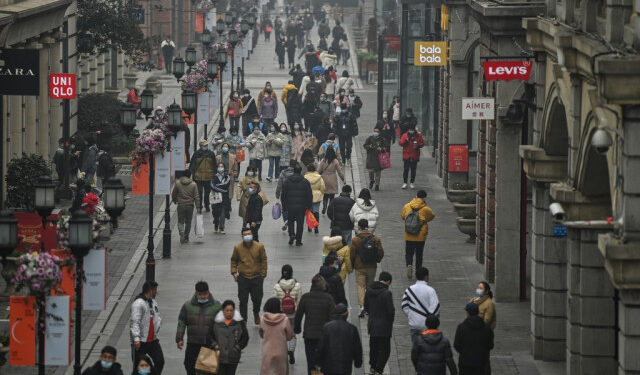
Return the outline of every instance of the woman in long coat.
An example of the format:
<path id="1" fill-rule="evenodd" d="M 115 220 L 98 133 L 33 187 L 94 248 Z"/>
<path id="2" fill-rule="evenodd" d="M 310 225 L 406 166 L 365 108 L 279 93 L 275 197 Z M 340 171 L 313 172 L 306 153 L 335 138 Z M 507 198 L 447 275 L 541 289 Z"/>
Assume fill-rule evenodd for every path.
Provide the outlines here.
<path id="1" fill-rule="evenodd" d="M 265 303 L 264 310 L 259 329 L 259 335 L 263 339 L 262 348 L 261 375 L 289 375 L 288 352 L 287 341 L 294 337 L 294 332 L 290 322 L 286 315 L 281 312 L 280 301 L 278 298 L 272 297 Z"/>
<path id="2" fill-rule="evenodd" d="M 245 177 L 242 178 L 238 184 L 237 199 L 240 202 L 239 205 L 238 215 L 244 220 L 246 214 L 246 210 L 250 196 L 248 192 L 251 183 L 260 183 L 255 175 L 255 171 L 253 167 L 249 166 L 246 172 Z"/>
<path id="3" fill-rule="evenodd" d="M 325 183 L 325 190 L 323 200 L 323 204 L 322 213 L 325 214 L 328 206 L 335 196 L 335 195 L 339 193 L 338 175 L 344 184 L 345 182 L 345 178 L 340 163 L 337 158 L 334 147 L 328 147 L 321 161 L 318 166 L 318 173 L 320 173 Z"/>

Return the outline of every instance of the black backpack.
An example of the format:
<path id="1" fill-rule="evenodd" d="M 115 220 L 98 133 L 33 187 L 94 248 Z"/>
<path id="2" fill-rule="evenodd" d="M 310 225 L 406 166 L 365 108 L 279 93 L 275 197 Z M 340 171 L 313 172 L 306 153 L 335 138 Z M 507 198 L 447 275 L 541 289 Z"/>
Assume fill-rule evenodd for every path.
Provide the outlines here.
<path id="1" fill-rule="evenodd" d="M 297 101 L 299 94 L 297 89 L 289 89 L 287 92 L 286 99 L 287 97 L 287 104 L 293 104 Z"/>
<path id="2" fill-rule="evenodd" d="M 362 246 L 359 252 L 359 256 L 363 264 L 372 264 L 377 263 L 378 259 L 378 253 L 377 244 L 375 240 L 375 236 L 373 235 L 367 236 L 357 235 L 362 241 Z"/>
<path id="3" fill-rule="evenodd" d="M 97 176 L 100 178 L 107 178 L 115 176 L 115 165 L 112 158 L 110 154 L 106 152 L 102 152 L 98 157 L 98 165 L 96 171 Z"/>

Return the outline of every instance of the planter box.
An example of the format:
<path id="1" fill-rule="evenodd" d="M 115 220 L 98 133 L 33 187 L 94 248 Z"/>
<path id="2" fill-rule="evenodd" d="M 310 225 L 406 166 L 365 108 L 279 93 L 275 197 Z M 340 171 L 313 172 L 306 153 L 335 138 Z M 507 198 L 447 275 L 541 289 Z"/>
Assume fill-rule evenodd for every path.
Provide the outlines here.
<path id="1" fill-rule="evenodd" d="M 474 243 L 476 238 L 476 219 L 465 219 L 461 217 L 457 217 L 456 222 L 458 229 L 463 233 L 469 235 L 468 243 Z"/>
<path id="2" fill-rule="evenodd" d="M 130 90 L 135 88 L 136 83 L 137 79 L 137 75 L 132 73 L 126 73 L 128 74 L 124 74 L 125 83 L 125 87 Z"/>
<path id="3" fill-rule="evenodd" d="M 476 204 L 474 203 L 469 204 L 461 203 L 454 203 L 454 207 L 456 214 L 460 217 L 466 218 L 471 217 L 475 218 L 476 214 Z"/>
<path id="4" fill-rule="evenodd" d="M 459 203 L 467 199 L 475 198 L 476 194 L 476 190 L 459 190 L 447 189 L 446 192 L 448 200 L 452 202 L 453 203 Z"/>

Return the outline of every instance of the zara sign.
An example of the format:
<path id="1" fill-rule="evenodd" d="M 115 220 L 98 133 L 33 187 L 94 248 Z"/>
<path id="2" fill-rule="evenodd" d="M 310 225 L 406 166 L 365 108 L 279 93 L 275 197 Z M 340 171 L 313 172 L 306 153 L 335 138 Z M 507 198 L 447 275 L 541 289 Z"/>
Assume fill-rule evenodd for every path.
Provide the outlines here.
<path id="1" fill-rule="evenodd" d="M 40 94 L 39 89 L 39 50 L 29 49 L 12 49 L 0 48 L 0 61 L 3 61 L 0 65 L 0 95 L 17 95 L 36 96 Z"/>

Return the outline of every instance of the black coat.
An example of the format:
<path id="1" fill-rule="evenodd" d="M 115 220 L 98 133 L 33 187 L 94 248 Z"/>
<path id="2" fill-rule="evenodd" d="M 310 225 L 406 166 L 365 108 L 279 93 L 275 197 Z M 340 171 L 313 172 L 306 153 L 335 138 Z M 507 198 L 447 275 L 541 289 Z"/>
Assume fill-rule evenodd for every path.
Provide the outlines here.
<path id="1" fill-rule="evenodd" d="M 101 361 L 99 359 L 94 365 L 86 369 L 82 373 L 82 375 L 123 375 L 120 363 L 114 362 L 111 368 L 106 372 L 102 371 Z"/>
<path id="2" fill-rule="evenodd" d="M 349 214 L 351 209 L 355 202 L 349 195 L 342 193 L 340 195 L 331 201 L 328 207 L 327 211 L 327 215 L 331 221 L 331 227 L 336 226 L 340 227 L 340 229 L 344 231 L 353 229 L 354 227 L 353 223 L 350 218 Z"/>
<path id="3" fill-rule="evenodd" d="M 293 84 L 299 89 L 301 85 L 302 80 L 305 75 L 304 71 L 293 68 L 289 71 L 289 75 L 291 75 L 292 76 Z M 294 51 L 295 53 L 295 48 Z"/>
<path id="4" fill-rule="evenodd" d="M 302 213 L 306 210 L 311 208 L 313 200 L 312 190 L 309 182 L 303 176 L 295 174 L 287 178 L 283 185 L 281 197 L 283 209 L 289 213 L 289 215 Z"/>
<path id="5" fill-rule="evenodd" d="M 335 305 L 333 298 L 331 295 L 324 291 L 312 289 L 310 292 L 304 294 L 301 298 L 296 309 L 294 331 L 297 334 L 303 332 L 303 337 L 310 339 L 320 339 L 322 336 L 322 329 L 325 323 L 329 322 L 331 318 L 331 313 Z M 301 329 L 304 316 L 304 331 Z"/>
<path id="6" fill-rule="evenodd" d="M 367 323 L 368 332 L 370 337 L 391 337 L 395 313 L 391 291 L 389 289 L 388 285 L 376 280 L 366 291 L 364 302 L 364 310 L 368 312 L 369 316 Z"/>
<path id="7" fill-rule="evenodd" d="M 457 326 L 455 335 L 454 346 L 459 355 L 459 367 L 484 367 L 489 360 L 489 355 L 490 351 L 494 346 L 494 334 L 492 329 L 484 323 L 483 319 L 476 315 L 470 316 Z"/>
<path id="8" fill-rule="evenodd" d="M 347 112 L 346 116 L 342 114 L 335 116 L 334 120 L 335 124 L 336 132 L 339 137 L 350 137 L 357 136 L 358 134 L 357 124 L 355 116 L 351 112 Z"/>
<path id="9" fill-rule="evenodd" d="M 412 116 L 408 117 L 405 115 L 400 117 L 399 124 L 401 131 L 402 134 L 406 133 L 410 128 L 415 128 L 417 124 L 417 119 L 414 115 L 410 115 Z"/>
<path id="10" fill-rule="evenodd" d="M 351 375 L 353 364 L 357 368 L 362 367 L 362 346 L 359 333 L 355 326 L 347 322 L 344 317 L 340 317 L 324 325 L 322 332 L 322 337 L 318 347 L 318 361 L 324 374 L 338 374 Z"/>
<path id="11" fill-rule="evenodd" d="M 244 106 L 243 111 L 243 118 L 249 120 L 247 121 L 252 121 L 255 115 L 258 115 L 258 111 L 256 102 L 255 98 L 252 102 L 251 98 L 252 99 L 251 95 L 246 95 L 242 97 L 242 101 Z"/>
<path id="12" fill-rule="evenodd" d="M 263 200 L 257 192 L 250 196 L 246 210 L 246 218 L 248 223 L 256 222 L 257 223 L 261 223 L 263 219 L 262 211 L 263 207 Z"/>
<path id="13" fill-rule="evenodd" d="M 346 299 L 344 285 L 341 278 L 336 269 L 331 266 L 321 266 L 319 273 L 325 280 L 327 282 L 328 292 L 333 298 L 336 304 L 341 303 L 348 306 L 348 303 Z"/>
<path id="14" fill-rule="evenodd" d="M 451 375 L 457 375 L 457 370 L 453 360 L 451 346 L 449 340 L 445 338 L 441 332 L 436 333 L 422 334 L 416 341 L 412 347 L 411 358 L 415 369 L 418 375 L 446 375 L 446 368 L 449 367 Z"/>

